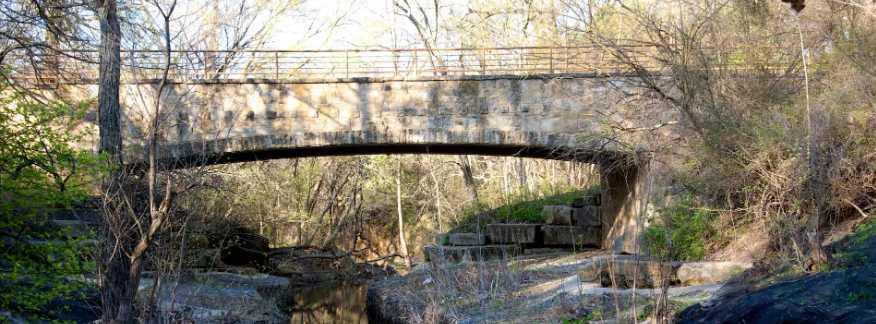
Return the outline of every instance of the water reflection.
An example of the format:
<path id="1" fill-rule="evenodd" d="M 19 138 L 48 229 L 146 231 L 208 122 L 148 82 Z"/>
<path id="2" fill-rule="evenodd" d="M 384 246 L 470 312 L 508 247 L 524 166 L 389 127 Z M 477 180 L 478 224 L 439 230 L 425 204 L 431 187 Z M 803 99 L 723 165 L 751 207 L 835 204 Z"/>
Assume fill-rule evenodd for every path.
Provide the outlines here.
<path id="1" fill-rule="evenodd" d="M 293 294 L 290 305 L 290 323 L 368 323 L 366 311 L 366 286 L 348 283 L 336 283 L 338 284 L 299 288 L 293 288 Z"/>

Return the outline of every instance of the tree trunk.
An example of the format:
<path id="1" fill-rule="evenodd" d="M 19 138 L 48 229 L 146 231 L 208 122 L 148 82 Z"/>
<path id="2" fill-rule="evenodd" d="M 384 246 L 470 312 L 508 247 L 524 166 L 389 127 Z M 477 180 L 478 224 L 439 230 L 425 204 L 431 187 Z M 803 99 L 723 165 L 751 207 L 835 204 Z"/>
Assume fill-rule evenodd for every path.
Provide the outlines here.
<path id="1" fill-rule="evenodd" d="M 105 197 L 117 197 L 112 193 L 120 187 L 113 183 L 121 179 L 122 167 L 122 145 L 120 123 L 119 85 L 120 79 L 120 44 L 121 34 L 115 0 L 99 0 L 98 7 L 101 37 L 99 76 L 98 107 L 99 133 L 99 151 L 108 155 L 108 161 L 111 171 L 104 186 Z M 119 251 L 124 250 L 131 244 L 131 239 L 118 230 L 122 229 L 115 220 L 110 220 L 119 209 L 110 207 L 105 213 L 103 243 L 108 244 L 116 244 L 121 246 L 106 246 L 100 250 L 101 265 L 106 265 L 102 272 L 101 291 L 104 322 L 110 322 L 116 317 L 120 302 L 128 295 L 130 266 L 126 257 Z M 112 200 L 106 203 L 113 204 Z"/>
<path id="2" fill-rule="evenodd" d="M 401 168 L 400 157 L 398 160 L 396 177 L 397 201 L 399 236 L 401 250 L 406 266 L 409 270 L 411 267 L 411 262 L 410 257 L 408 253 L 407 245 L 405 237 L 404 224 L 401 195 Z"/>
<path id="3" fill-rule="evenodd" d="M 108 154 L 111 162 L 121 165 L 122 161 L 122 140 L 121 136 L 119 91 L 121 58 L 120 57 L 120 44 L 121 34 L 115 0 L 100 0 L 98 9 L 100 24 L 101 38 L 99 74 L 98 111 L 100 142 L 99 152 Z"/>
<path id="4" fill-rule="evenodd" d="M 826 213 L 826 195 L 830 194 L 830 184 L 828 178 L 829 162 L 826 157 L 825 147 L 822 143 L 823 134 L 823 126 L 826 122 L 826 116 L 821 104 L 811 105 L 810 101 L 808 75 L 808 57 L 798 16 L 796 21 L 803 66 L 805 99 L 807 117 L 808 139 L 808 179 L 804 193 L 804 201 L 809 201 L 811 214 L 807 226 L 806 238 L 810 254 L 809 269 L 816 269 L 828 262 L 829 256 L 822 246 L 823 232 L 820 225 L 822 220 Z"/>
<path id="5" fill-rule="evenodd" d="M 470 158 L 466 155 L 459 157 L 460 163 L 465 185 L 470 197 L 471 201 L 475 204 L 477 204 L 479 200 L 478 197 L 477 185 L 473 177 L 473 173 L 469 159 Z"/>

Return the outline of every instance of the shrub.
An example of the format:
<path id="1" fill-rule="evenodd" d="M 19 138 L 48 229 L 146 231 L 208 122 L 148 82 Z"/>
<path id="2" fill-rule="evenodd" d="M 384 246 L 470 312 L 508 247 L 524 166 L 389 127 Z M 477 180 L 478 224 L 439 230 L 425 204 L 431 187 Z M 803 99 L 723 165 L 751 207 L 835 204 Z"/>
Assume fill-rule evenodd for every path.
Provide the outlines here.
<path id="1" fill-rule="evenodd" d="M 701 260 L 706 255 L 708 243 L 716 234 L 713 228 L 712 223 L 716 216 L 714 212 L 696 208 L 694 198 L 687 194 L 659 212 L 663 217 L 663 223 L 650 226 L 647 230 L 645 236 L 646 247 L 652 256 L 666 259 L 687 261 L 694 260 Z"/>
<path id="2" fill-rule="evenodd" d="M 89 152 L 75 149 L 70 143 L 77 143 L 85 134 L 76 128 L 76 121 L 82 117 L 85 106 L 72 106 L 61 103 L 45 103 L 31 100 L 7 85 L 0 85 L 0 309 L 49 318 L 52 314 L 46 314 L 46 306 L 57 298 L 73 297 L 84 286 L 80 281 L 70 280 L 90 271 L 94 265 L 82 253 L 81 242 L 71 238 L 63 231 L 48 224 L 46 215 L 54 210 L 63 209 L 80 202 L 87 197 L 92 180 L 98 176 L 98 159 Z"/>

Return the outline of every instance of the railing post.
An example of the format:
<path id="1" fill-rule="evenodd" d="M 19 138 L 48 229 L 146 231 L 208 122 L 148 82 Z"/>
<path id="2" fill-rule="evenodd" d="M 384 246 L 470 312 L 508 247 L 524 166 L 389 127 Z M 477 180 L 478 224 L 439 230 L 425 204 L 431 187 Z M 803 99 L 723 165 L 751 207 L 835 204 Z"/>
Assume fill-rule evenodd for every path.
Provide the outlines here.
<path id="1" fill-rule="evenodd" d="M 279 80 L 279 52 L 275 51 L 274 53 L 275 73 L 275 80 Z"/>
<path id="2" fill-rule="evenodd" d="M 349 51 L 346 51 L 345 49 L 345 70 L 346 78 L 349 78 L 350 76 L 349 63 Z"/>
<path id="3" fill-rule="evenodd" d="M 488 63 L 487 56 L 487 50 L 485 49 L 481 49 L 482 54 L 481 63 L 481 75 L 486 75 L 486 67 Z"/>
<path id="4" fill-rule="evenodd" d="M 201 51 L 201 53 L 203 57 L 203 63 L 204 61 L 203 68 L 203 74 L 204 74 L 203 78 L 206 80 L 207 79 L 209 79 L 208 73 L 209 65 L 210 65 L 208 55 L 206 51 Z"/>
<path id="5" fill-rule="evenodd" d="M 553 47 L 550 47 L 549 50 L 549 70 L 552 75 L 554 73 L 553 54 Z"/>
<path id="6" fill-rule="evenodd" d="M 393 56 L 393 61 L 394 73 L 394 77 L 398 78 L 398 60 L 399 58 L 398 49 L 394 49 L 392 50 Z"/>

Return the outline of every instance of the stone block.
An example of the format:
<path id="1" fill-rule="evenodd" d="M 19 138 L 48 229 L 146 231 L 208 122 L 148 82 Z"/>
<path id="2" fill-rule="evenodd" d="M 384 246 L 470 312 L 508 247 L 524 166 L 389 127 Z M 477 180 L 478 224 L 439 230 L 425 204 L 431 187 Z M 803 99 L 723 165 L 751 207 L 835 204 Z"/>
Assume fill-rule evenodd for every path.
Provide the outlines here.
<path id="1" fill-rule="evenodd" d="M 544 220 L 546 224 L 557 225 L 572 225 L 571 221 L 574 208 L 566 206 L 554 205 L 550 205 L 548 206 L 544 206 L 541 213 Z"/>
<path id="2" fill-rule="evenodd" d="M 449 235 L 447 234 L 437 234 L 434 239 L 434 244 L 439 245 L 449 245 Z"/>
<path id="3" fill-rule="evenodd" d="M 456 263 L 466 261 L 485 261 L 507 259 L 520 254 L 522 249 L 517 245 L 495 245 L 473 246 L 444 246 L 428 245 L 423 247 L 424 256 L 428 262 L 449 262 Z"/>
<path id="4" fill-rule="evenodd" d="M 579 208 L 574 208 L 571 217 L 572 225 L 579 226 L 579 227 L 586 226 L 601 226 L 601 207 L 597 206 L 586 206 Z"/>
<path id="5" fill-rule="evenodd" d="M 486 244 L 486 236 L 481 234 L 473 233 L 453 233 L 448 235 L 449 245 L 456 246 L 478 246 Z"/>
<path id="6" fill-rule="evenodd" d="M 592 226 L 585 227 L 552 225 L 545 225 L 540 228 L 543 235 L 543 244 L 547 246 L 582 246 L 599 247 L 601 242 L 600 228 Z"/>
<path id="7" fill-rule="evenodd" d="M 509 244 L 531 244 L 536 242 L 536 234 L 540 225 L 530 224 L 489 224 L 487 227 L 487 231 L 489 238 L 492 243 Z"/>
<path id="8" fill-rule="evenodd" d="M 681 264 L 680 262 L 662 262 L 643 260 L 611 260 L 602 267 L 599 272 L 599 278 L 600 282 L 603 287 L 616 287 L 621 289 L 638 288 L 653 288 L 660 287 L 664 284 L 670 285 L 674 285 L 678 283 L 677 272 Z"/>
<path id="9" fill-rule="evenodd" d="M 614 287 L 626 289 L 634 286 L 638 288 L 652 288 L 661 284 L 665 280 L 668 284 L 673 285 L 678 283 L 678 270 L 681 265 L 681 262 L 660 262 L 630 255 L 609 255 L 595 257 L 588 263 L 579 268 L 578 273 L 580 280 L 587 282 L 598 282 L 605 287 Z"/>
<path id="10" fill-rule="evenodd" d="M 597 193 L 595 194 L 589 194 L 583 197 L 577 198 L 572 202 L 571 206 L 578 208 L 588 206 L 601 206 L 601 193 Z"/>
<path id="11" fill-rule="evenodd" d="M 681 265 L 677 272 L 678 279 L 682 285 L 694 285 L 713 284 L 725 282 L 734 276 L 744 271 L 753 265 L 747 262 L 690 262 Z"/>

